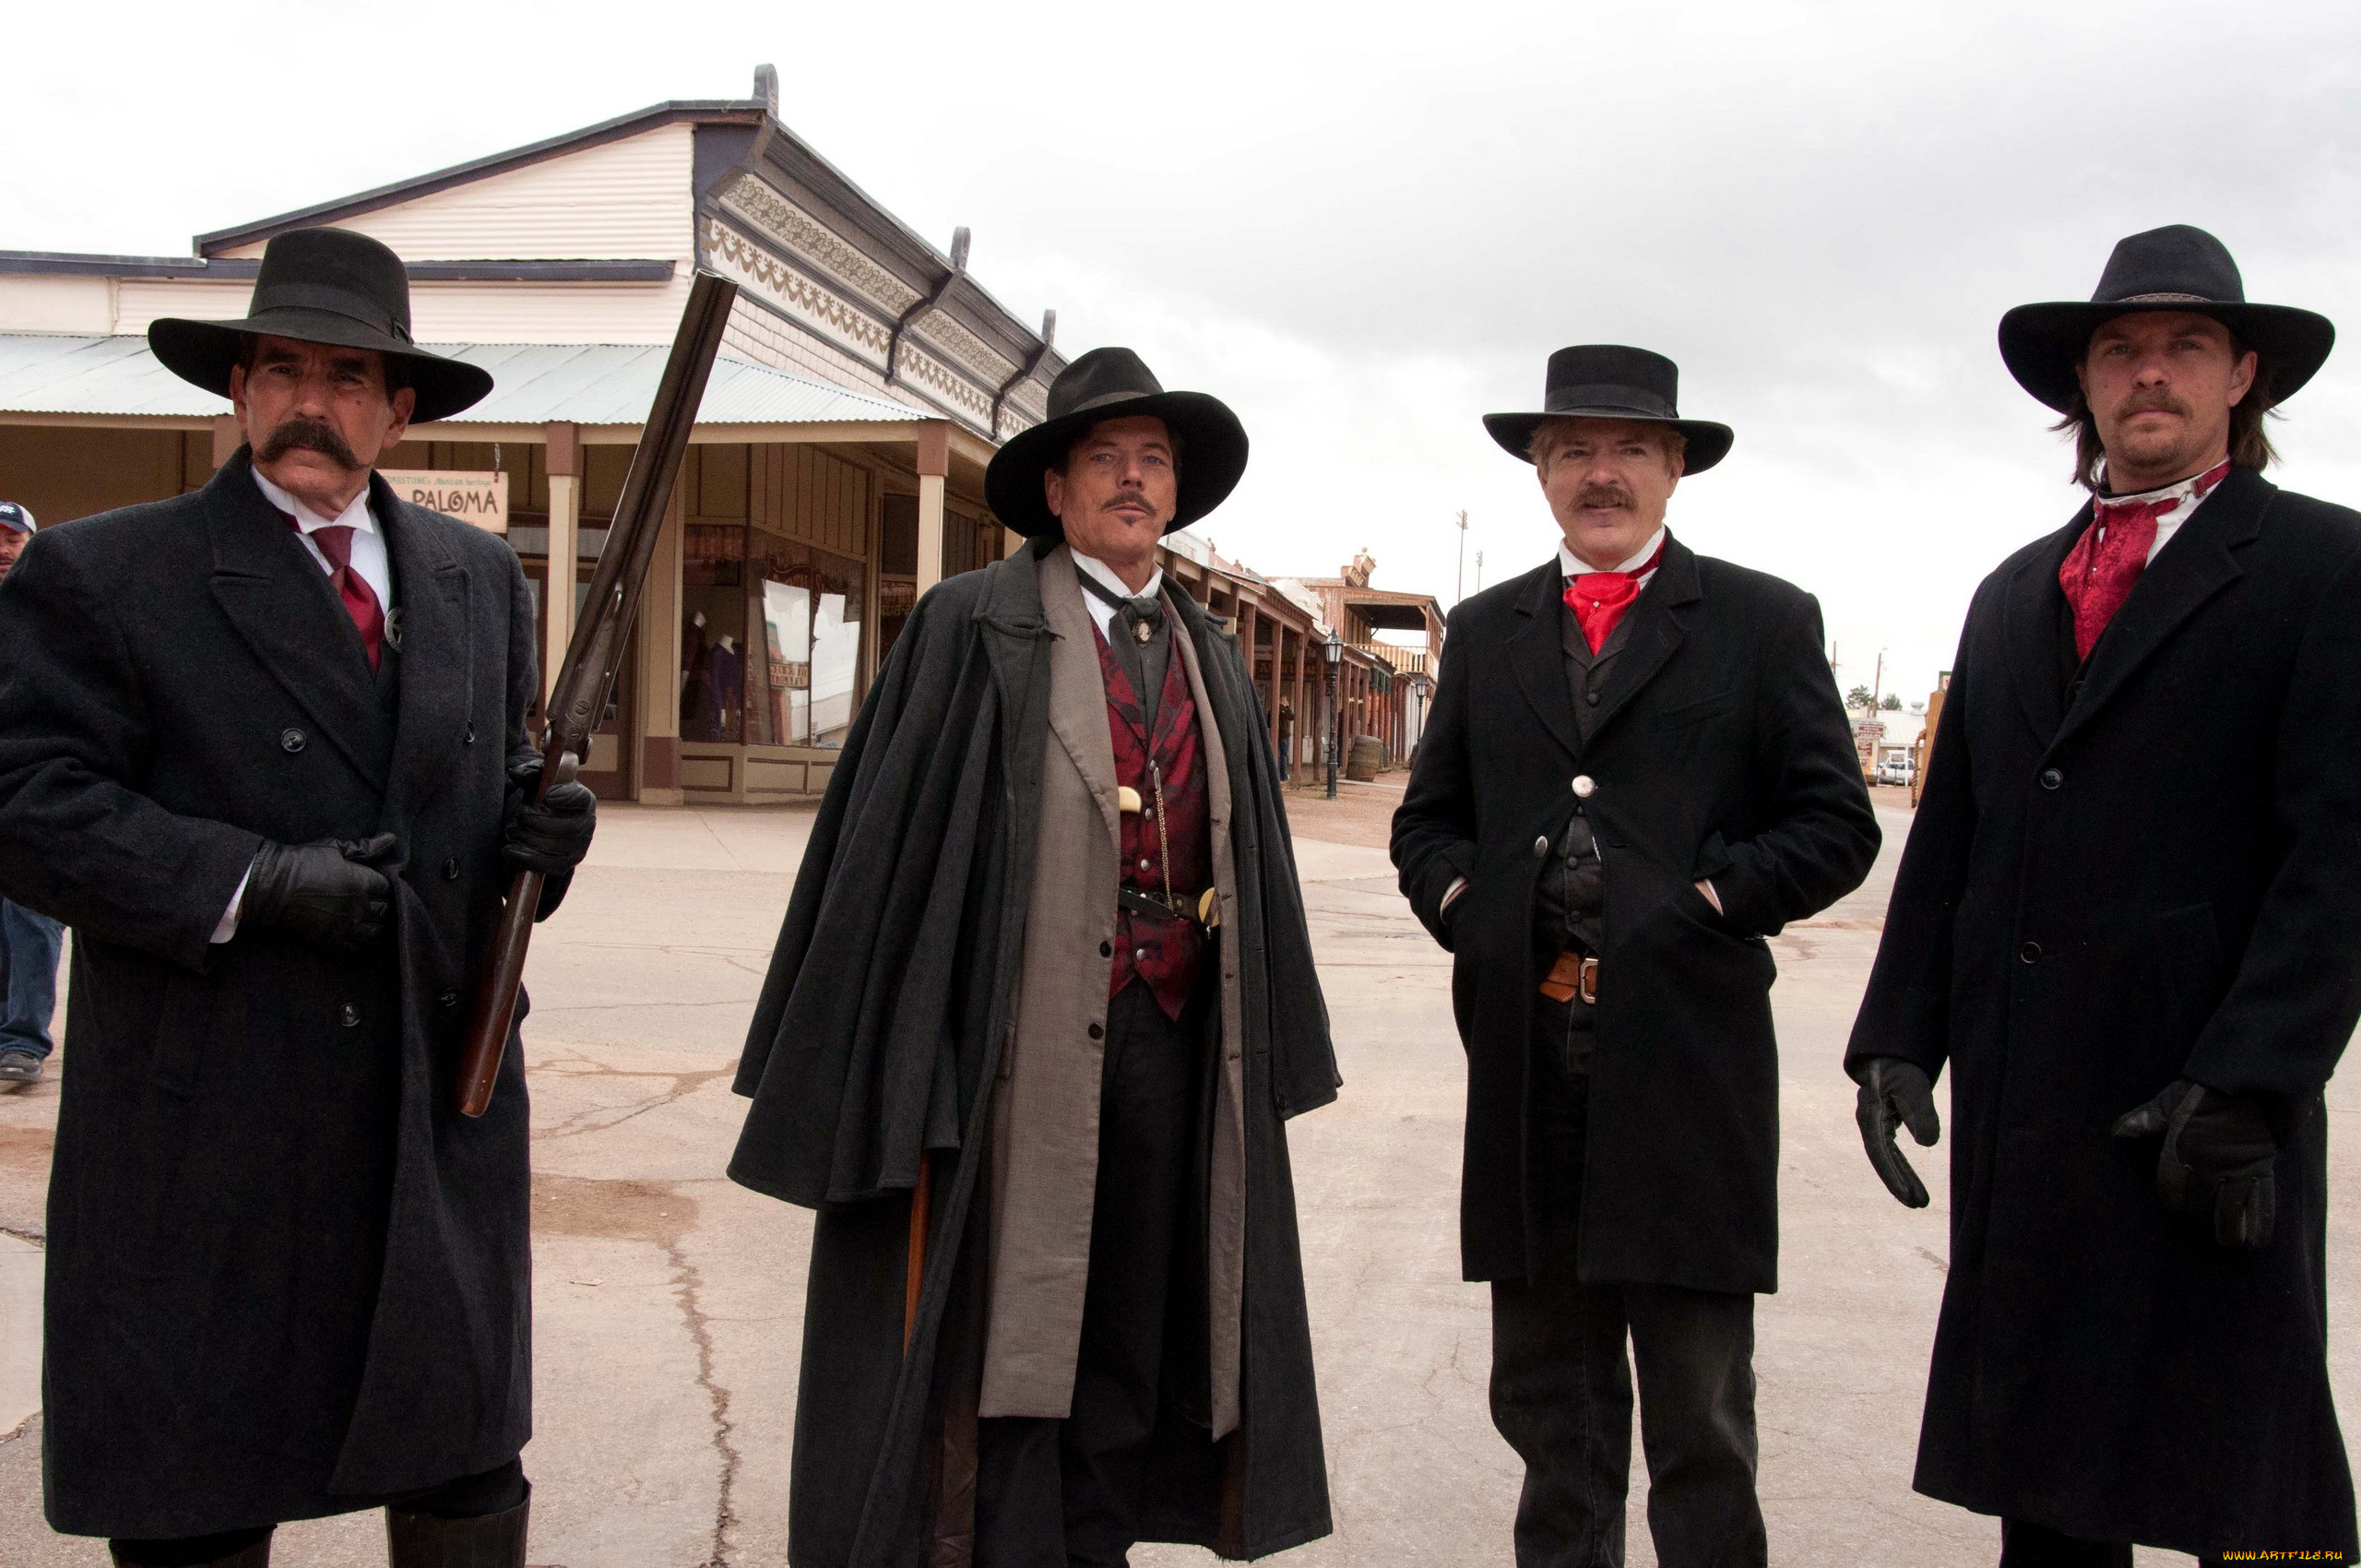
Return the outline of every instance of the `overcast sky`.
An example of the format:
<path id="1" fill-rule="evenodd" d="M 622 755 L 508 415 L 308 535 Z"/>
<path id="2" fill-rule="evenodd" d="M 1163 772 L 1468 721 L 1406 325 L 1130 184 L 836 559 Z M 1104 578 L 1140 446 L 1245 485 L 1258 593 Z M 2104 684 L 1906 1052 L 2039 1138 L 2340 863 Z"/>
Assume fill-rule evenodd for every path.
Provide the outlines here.
<path id="1" fill-rule="evenodd" d="M 1215 391 L 1240 411 L 1255 445 L 1246 482 L 1201 531 L 1265 574 L 1324 574 L 1366 545 L 1382 586 L 1453 596 L 1463 507 L 1468 588 L 1536 565 L 1556 538 L 1530 470 L 1490 445 L 1480 413 L 1536 406 L 1547 353 L 1572 341 L 1638 343 L 1680 362 L 1683 412 L 1736 426 L 1733 456 L 1676 493 L 1670 521 L 1694 547 L 1787 576 L 1820 595 L 1848 687 L 1888 649 L 1886 687 L 1920 698 L 1950 657 L 1974 583 L 2014 546 L 2060 526 L 2079 501 L 2047 412 L 2010 381 L 1993 345 L 1998 316 L 2018 302 L 2087 296 L 2116 238 L 2166 222 L 2196 222 L 2229 243 L 2255 300 L 2307 304 L 2343 322 L 2361 276 L 2361 7 L 2324 4 L 1770 4 L 1297 6 L 1276 4 L 983 6 L 215 4 L 12 7 L 0 160 L 0 247 L 185 255 L 189 237 L 550 136 L 668 98 L 744 97 L 756 62 L 778 65 L 786 123 L 938 247 L 969 224 L 976 278 L 1025 319 L 1056 307 L 1062 350 L 1132 344 L 1169 385 Z M 2276 428 L 2285 485 L 2361 503 L 2361 344 L 2332 360 Z"/>

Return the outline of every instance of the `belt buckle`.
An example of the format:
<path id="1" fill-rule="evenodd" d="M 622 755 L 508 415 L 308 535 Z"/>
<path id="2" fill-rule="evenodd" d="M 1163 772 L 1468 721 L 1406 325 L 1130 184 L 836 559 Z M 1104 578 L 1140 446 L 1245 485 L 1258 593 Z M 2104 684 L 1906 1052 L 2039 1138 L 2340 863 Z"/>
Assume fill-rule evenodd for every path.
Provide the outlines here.
<path id="1" fill-rule="evenodd" d="M 1597 999 L 1598 959 L 1595 956 L 1584 956 L 1580 962 L 1577 988 L 1577 995 L 1584 1004 L 1596 1005 Z"/>

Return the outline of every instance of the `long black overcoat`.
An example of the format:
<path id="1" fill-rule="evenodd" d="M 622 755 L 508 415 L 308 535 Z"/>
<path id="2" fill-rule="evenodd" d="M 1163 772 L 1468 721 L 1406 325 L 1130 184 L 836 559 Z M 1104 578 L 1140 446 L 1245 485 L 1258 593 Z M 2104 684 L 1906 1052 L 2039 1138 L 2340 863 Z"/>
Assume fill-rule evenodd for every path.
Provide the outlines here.
<path id="1" fill-rule="evenodd" d="M 1556 561 L 1473 597 L 1451 615 L 1438 692 L 1392 840 L 1402 889 L 1428 930 L 1455 955 L 1452 992 L 1468 1066 L 1461 1228 L 1465 1276 L 1473 1280 L 1525 1277 L 1540 1265 L 1548 1238 L 1528 1220 L 1529 1030 L 1538 959 L 1532 935 L 1539 858 L 1568 826 L 1578 775 L 1596 785 L 1584 802 L 1604 860 L 1606 907 L 1577 1264 L 1583 1279 L 1768 1293 L 1776 1288 L 1777 1065 L 1769 996 L 1776 968 L 1764 939 L 1859 885 L 1874 859 L 1880 837 L 1826 657 L 1817 601 L 1791 584 L 1693 552 L 1674 539 L 1638 601 L 1587 743 L 1576 726 L 1562 647 L 1560 570 Z M 1692 884 L 1712 878 L 1724 908 L 1718 915 Z M 1441 901 L 1460 876 L 1468 885 L 1445 919 Z"/>
<path id="2" fill-rule="evenodd" d="M 1981 1512 L 2027 1518 L 2082 1537 L 2195 1550 L 2355 1549 L 2353 1494 L 2324 1366 L 2325 1085 L 2361 1011 L 2361 516 L 2278 489 L 2243 469 L 2220 484 L 2147 567 L 2094 648 L 2079 700 L 2062 705 L 2058 571 L 2091 511 L 2002 563 L 1974 596 L 1878 957 L 1848 1051 L 1951 1068 L 1952 1259 L 1933 1355 L 1916 1479 L 1917 1490 Z M 2181 1077 L 2270 1099 L 2289 1139 L 2278 1163 L 2276 1237 L 2262 1253 L 2222 1249 L 2158 1205 L 2154 1143 L 2113 1140 L 2114 1120 Z"/>
<path id="3" fill-rule="evenodd" d="M 472 1123 L 449 1108 L 446 1082 L 470 966 L 498 915 L 504 772 L 535 689 L 532 608 L 516 559 L 499 538 L 408 504 L 372 479 L 404 624 L 396 712 L 387 712 L 355 629 L 327 579 L 255 485 L 242 451 L 200 492 L 42 529 L 0 588 L 0 894 L 74 927 L 67 1051 L 50 1194 L 44 1400 L 48 1518 L 66 1533 L 165 1538 L 324 1514 L 504 1464 L 529 1436 L 527 1097 L 513 1039 L 490 1111 Z M 208 942 L 260 843 L 362 837 L 395 833 L 393 938 L 372 954 L 340 959 L 264 929 Z"/>
<path id="4" fill-rule="evenodd" d="M 960 1561 L 957 1519 L 972 1505 L 973 1426 L 980 1363 L 979 1178 L 987 1166 L 997 1063 L 1014 1020 L 1013 987 L 1021 968 L 1050 692 L 1050 632 L 1041 609 L 1038 545 L 943 583 L 919 602 L 863 707 L 817 816 L 735 1084 L 753 1099 L 730 1174 L 748 1187 L 818 1211 L 808 1289 L 791 1491 L 789 1560 L 799 1568 L 896 1568 Z M 1236 642 L 1183 596 L 1172 596 L 1197 653 L 1229 766 L 1240 920 L 1220 940 L 1235 946 L 1244 998 L 1247 1218 L 1240 1428 L 1219 1443 L 1170 1416 L 1151 1444 L 1145 1538 L 1201 1545 L 1230 1558 L 1260 1556 L 1328 1533 L 1330 1515 L 1284 1120 L 1333 1100 L 1339 1086 L 1277 782 L 1258 703 Z M 910 1198 L 923 1150 L 937 1151 L 923 1293 L 907 1355 L 902 1345 Z"/>

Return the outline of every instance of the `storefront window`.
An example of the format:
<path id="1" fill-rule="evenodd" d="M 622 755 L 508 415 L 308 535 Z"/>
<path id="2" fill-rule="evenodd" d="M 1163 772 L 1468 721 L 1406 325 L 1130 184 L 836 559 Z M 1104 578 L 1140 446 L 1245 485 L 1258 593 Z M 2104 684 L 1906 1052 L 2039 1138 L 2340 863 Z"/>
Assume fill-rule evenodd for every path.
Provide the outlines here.
<path id="1" fill-rule="evenodd" d="M 684 535 L 682 592 L 681 734 L 685 741 L 738 742 L 744 731 L 747 624 L 744 557 L 747 529 L 737 526 L 689 525 Z"/>
<path id="2" fill-rule="evenodd" d="M 751 530 L 750 600 L 760 625 L 764 655 L 759 683 L 749 677 L 749 742 L 834 748 L 841 745 L 860 699 L 860 638 L 867 575 L 861 563 L 756 529 Z"/>

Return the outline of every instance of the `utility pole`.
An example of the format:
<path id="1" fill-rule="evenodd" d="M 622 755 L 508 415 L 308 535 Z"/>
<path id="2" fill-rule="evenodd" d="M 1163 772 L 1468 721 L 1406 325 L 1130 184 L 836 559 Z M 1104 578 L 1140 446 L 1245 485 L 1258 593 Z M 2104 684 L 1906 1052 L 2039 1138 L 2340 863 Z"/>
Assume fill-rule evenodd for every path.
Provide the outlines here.
<path id="1" fill-rule="evenodd" d="M 1477 583 L 1478 593 L 1482 590 L 1483 581 L 1484 552 L 1480 550 L 1477 552 Z"/>
<path id="2" fill-rule="evenodd" d="M 1458 549 L 1458 567 L 1455 580 L 1454 605 L 1464 597 L 1466 534 L 1468 527 L 1468 513 L 1463 508 L 1457 515 L 1457 526 L 1460 535 Z"/>
<path id="3" fill-rule="evenodd" d="M 1871 690 L 1870 710 L 1873 717 L 1880 709 L 1879 707 L 1881 692 L 1882 661 L 1888 650 L 1881 647 L 1875 662 Z"/>

